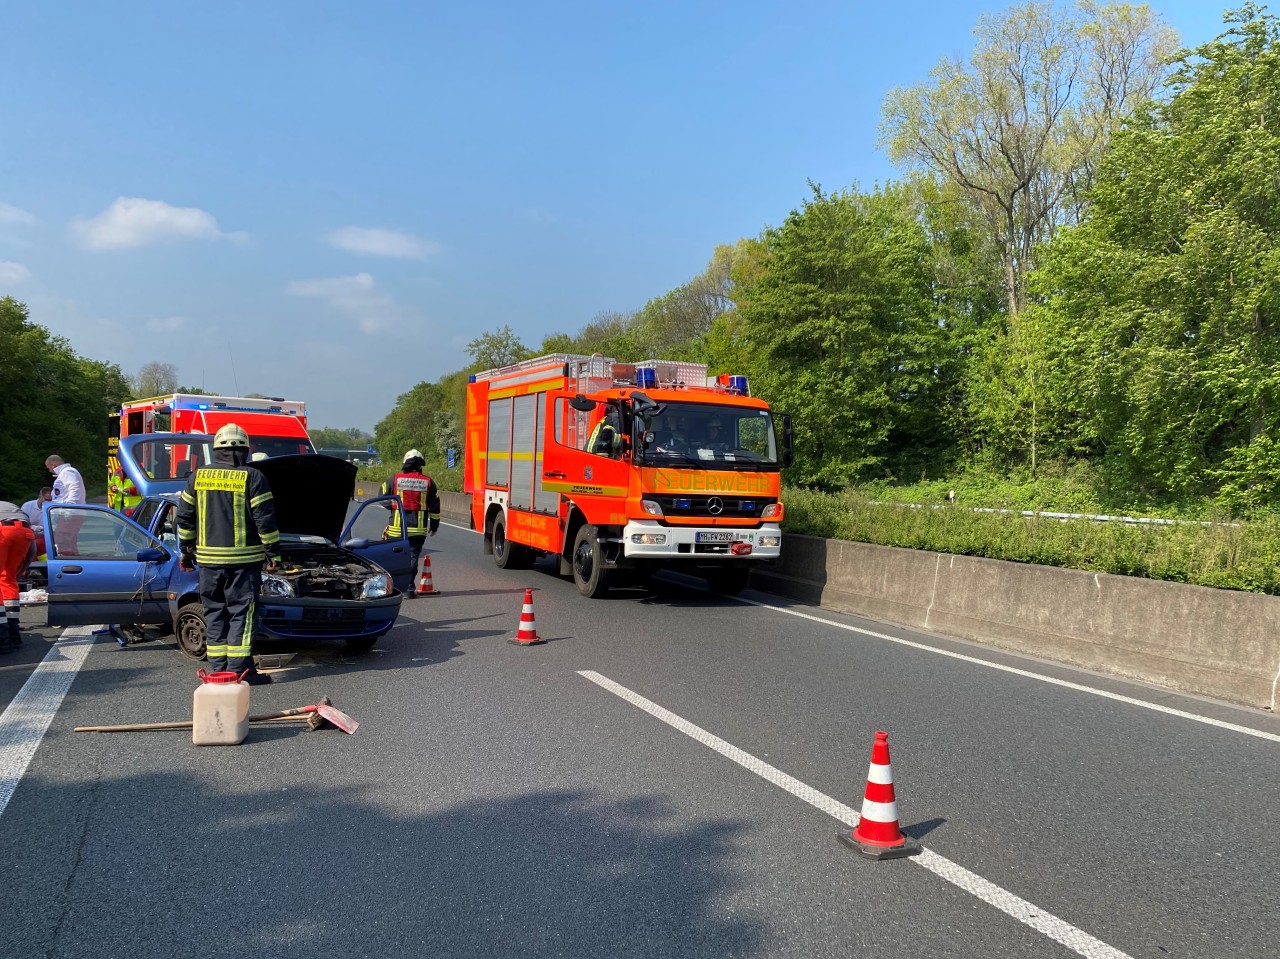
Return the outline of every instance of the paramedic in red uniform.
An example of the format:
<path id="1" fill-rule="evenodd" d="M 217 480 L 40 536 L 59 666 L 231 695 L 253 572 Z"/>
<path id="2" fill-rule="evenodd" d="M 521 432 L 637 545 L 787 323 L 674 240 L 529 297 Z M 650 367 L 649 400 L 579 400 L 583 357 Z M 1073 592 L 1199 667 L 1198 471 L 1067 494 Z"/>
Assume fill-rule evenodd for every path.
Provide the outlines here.
<path id="1" fill-rule="evenodd" d="M 426 537 L 436 535 L 440 522 L 440 502 L 438 489 L 432 478 L 422 472 L 426 460 L 418 449 L 411 449 L 405 454 L 402 469 L 381 487 L 384 495 L 398 494 L 404 506 L 404 529 L 408 537 L 412 554 L 414 585 L 409 594 L 415 597 L 421 554 Z M 385 534 L 387 538 L 398 538 L 401 534 L 403 513 L 392 504 L 393 515 Z"/>
<path id="2" fill-rule="evenodd" d="M 27 517 L 20 507 L 6 501 L 0 501 L 0 597 L 3 601 L 6 624 L 6 631 L 0 634 L 0 654 L 15 651 L 22 643 L 19 630 L 20 608 L 19 578 L 26 566 L 34 556 L 34 537 Z"/>

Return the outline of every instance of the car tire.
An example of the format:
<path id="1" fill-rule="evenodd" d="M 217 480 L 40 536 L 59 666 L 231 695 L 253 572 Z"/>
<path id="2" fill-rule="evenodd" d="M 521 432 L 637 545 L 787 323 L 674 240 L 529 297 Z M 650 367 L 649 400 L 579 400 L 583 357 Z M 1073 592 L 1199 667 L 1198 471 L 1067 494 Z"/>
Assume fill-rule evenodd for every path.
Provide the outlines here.
<path id="1" fill-rule="evenodd" d="M 609 576 L 601 562 L 600 550 L 598 542 L 598 529 L 593 525 L 585 524 L 579 528 L 575 537 L 571 561 L 571 570 L 576 587 L 581 594 L 590 598 L 599 598 L 607 592 L 609 587 Z"/>
<path id="2" fill-rule="evenodd" d="M 715 594 L 727 596 L 736 596 L 749 584 L 750 570 L 746 568 L 717 569 L 706 574 L 706 579 L 709 589 Z"/>
<path id="3" fill-rule="evenodd" d="M 206 660 L 206 648 L 207 636 L 203 606 L 199 600 L 193 600 L 180 605 L 174 621 L 174 634 L 179 651 L 187 658 L 196 661 Z"/>
<path id="4" fill-rule="evenodd" d="M 505 519 L 499 515 L 495 520 L 492 535 L 493 554 L 495 563 L 500 569 L 526 569 L 532 566 L 534 558 L 533 551 L 522 545 L 512 543 L 505 535 Z"/>

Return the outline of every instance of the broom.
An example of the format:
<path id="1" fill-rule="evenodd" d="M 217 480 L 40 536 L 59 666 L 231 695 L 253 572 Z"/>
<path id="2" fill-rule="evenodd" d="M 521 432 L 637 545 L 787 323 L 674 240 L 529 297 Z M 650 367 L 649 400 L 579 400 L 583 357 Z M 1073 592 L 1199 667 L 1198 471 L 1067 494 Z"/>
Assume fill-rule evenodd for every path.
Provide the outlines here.
<path id="1" fill-rule="evenodd" d="M 289 721 L 305 721 L 310 729 L 336 728 L 353 735 L 359 724 L 355 719 L 333 706 L 327 695 L 318 703 L 271 713 L 255 715 L 248 718 L 249 723 Z M 74 727 L 74 732 L 118 732 L 192 728 L 193 721 L 147 723 Z"/>

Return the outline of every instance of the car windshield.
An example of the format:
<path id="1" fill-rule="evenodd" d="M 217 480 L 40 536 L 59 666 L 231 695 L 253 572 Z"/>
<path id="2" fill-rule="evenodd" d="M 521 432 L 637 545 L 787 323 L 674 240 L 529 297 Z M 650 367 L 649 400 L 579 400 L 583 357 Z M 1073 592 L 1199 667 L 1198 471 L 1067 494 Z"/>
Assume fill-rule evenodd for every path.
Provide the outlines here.
<path id="1" fill-rule="evenodd" d="M 670 466 L 692 463 L 697 466 L 722 470 L 778 469 L 778 447 L 769 410 L 710 404 L 671 402 L 663 404 L 661 411 L 644 419 L 637 417 L 637 447 L 640 451 L 639 460 L 642 464 Z"/>
<path id="2" fill-rule="evenodd" d="M 316 451 L 308 439 L 296 437 L 266 436 L 250 436 L 250 444 L 251 454 L 265 453 L 269 457 L 298 454 L 312 454 Z"/>
<path id="3" fill-rule="evenodd" d="M 156 480 L 184 479 L 197 469 L 211 464 L 211 448 L 207 441 L 190 442 L 172 434 L 161 437 L 138 440 L 132 447 L 134 459 L 145 472 L 148 478 Z"/>

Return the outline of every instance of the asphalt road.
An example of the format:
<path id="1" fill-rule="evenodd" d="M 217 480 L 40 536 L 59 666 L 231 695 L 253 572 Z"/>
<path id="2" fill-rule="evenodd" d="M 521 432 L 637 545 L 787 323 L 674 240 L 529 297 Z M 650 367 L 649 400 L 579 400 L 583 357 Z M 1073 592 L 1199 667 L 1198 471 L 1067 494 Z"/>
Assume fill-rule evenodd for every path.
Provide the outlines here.
<path id="1" fill-rule="evenodd" d="M 241 747 L 192 747 L 189 732 L 74 734 L 77 725 L 189 719 L 195 668 L 164 641 L 121 648 L 111 639 L 31 633 L 23 653 L 0 660 L 0 708 L 33 676 L 50 687 L 37 702 L 55 710 L 45 732 L 29 713 L 0 718 L 0 941 L 0 957 L 670 956 L 892 957 L 1268 957 L 1280 954 L 1280 900 L 1273 877 L 1280 852 L 1280 719 L 749 593 L 746 602 L 716 598 L 679 579 L 589 602 L 545 567 L 519 573 L 496 570 L 472 533 L 447 527 L 429 543 L 437 595 L 406 602 L 401 620 L 373 654 L 347 657 L 337 646 L 306 649 L 253 696 L 253 712 L 310 704 L 324 694 L 362 723 L 357 733 L 256 727 Z M 835 842 L 860 807 L 875 729 L 888 730 L 901 824 L 927 851 L 915 859 L 872 863 Z M 541 646 L 513 646 L 525 587 L 532 587 Z M 9 798 L 14 756 L 38 743 Z"/>

